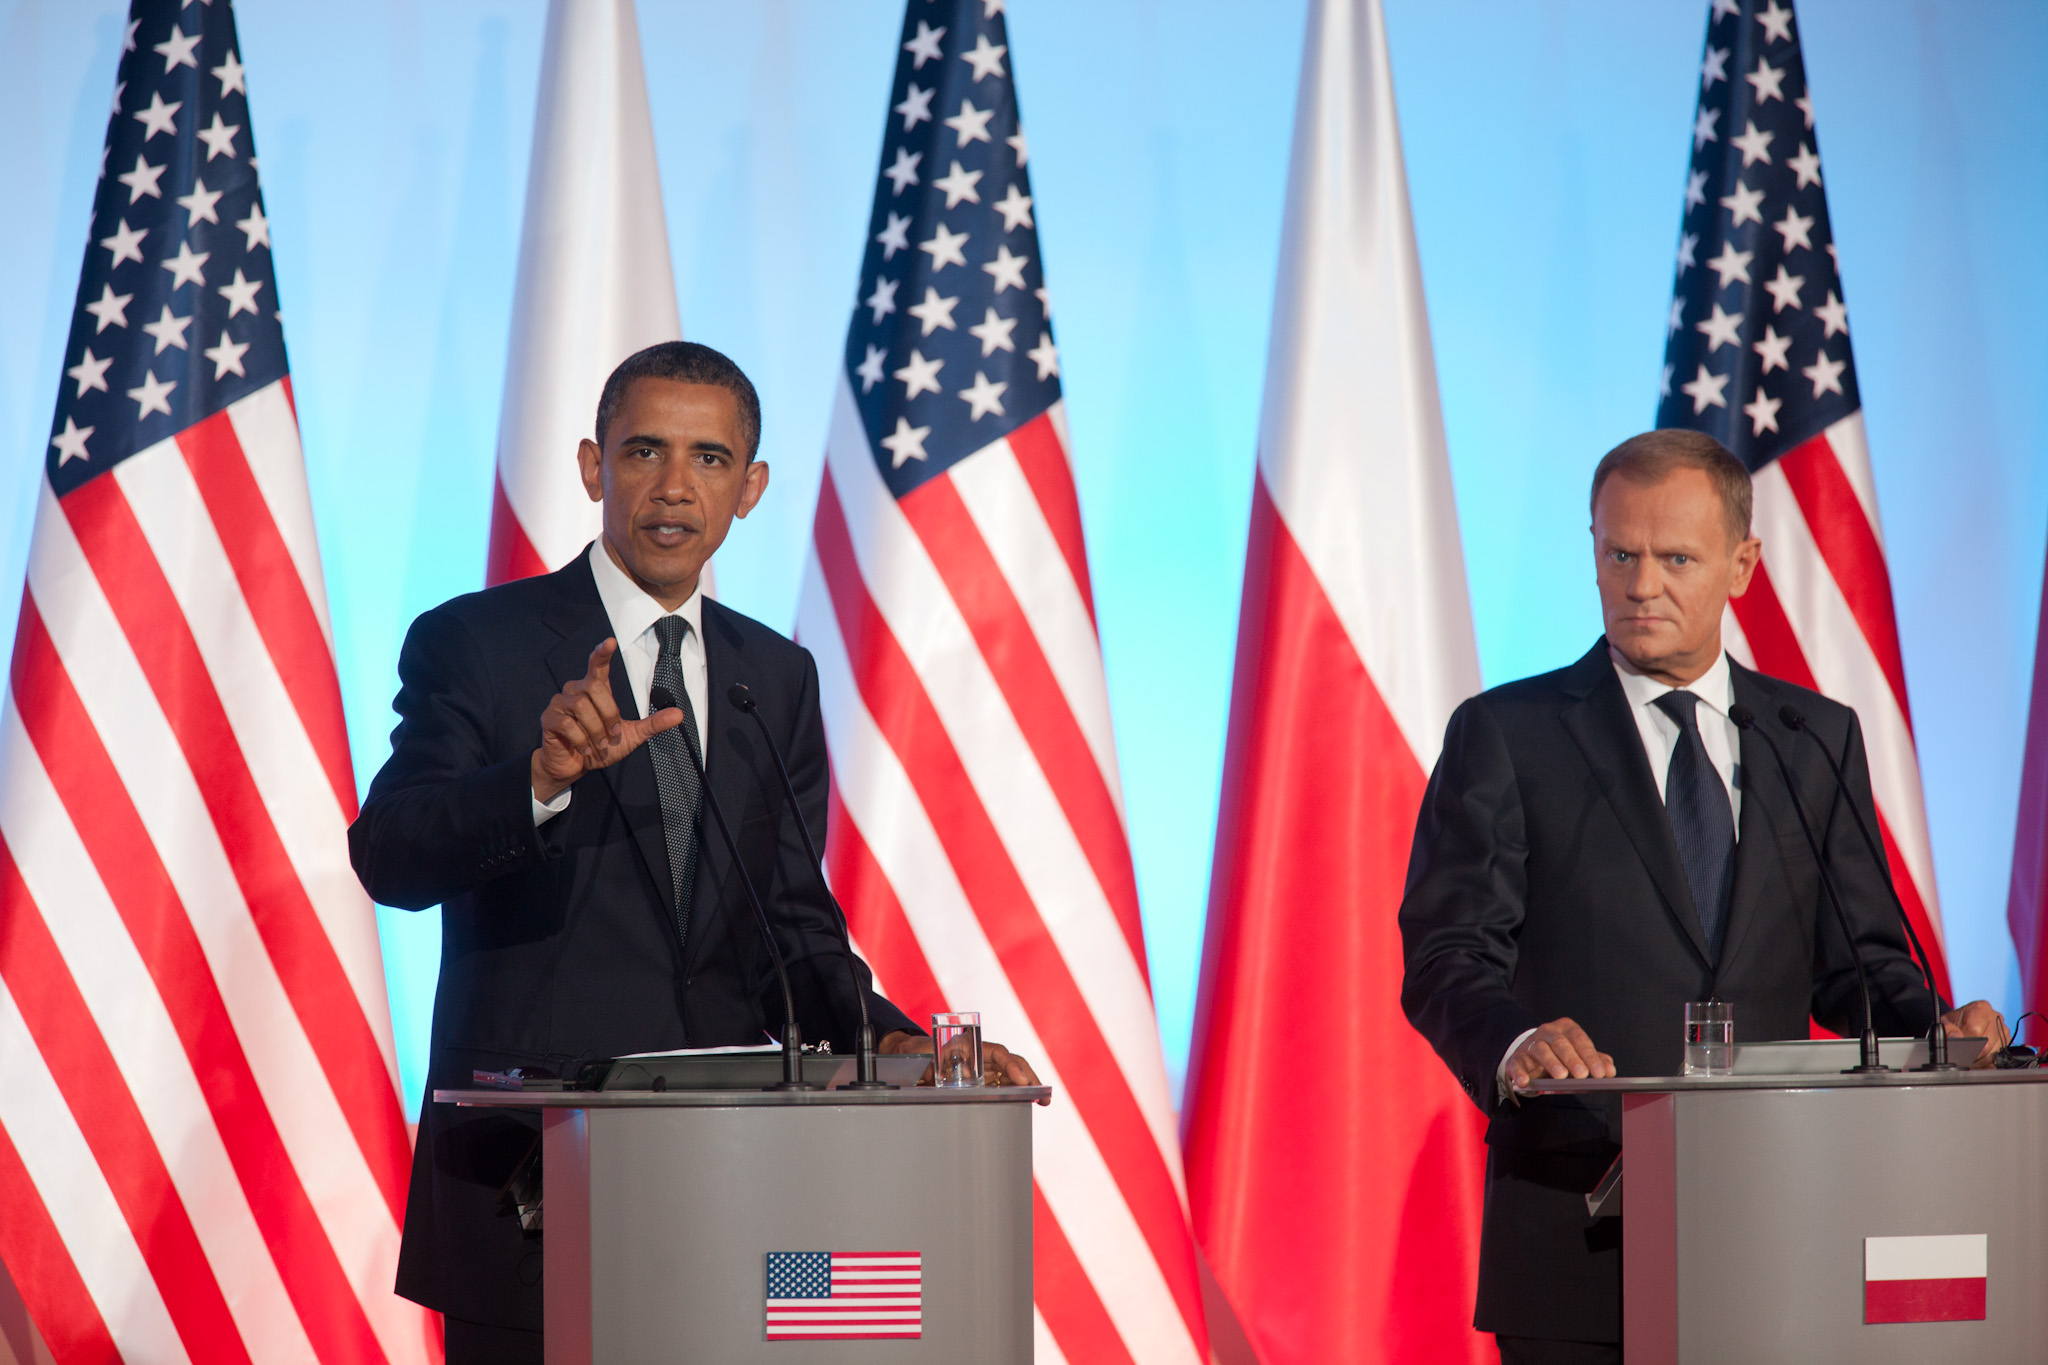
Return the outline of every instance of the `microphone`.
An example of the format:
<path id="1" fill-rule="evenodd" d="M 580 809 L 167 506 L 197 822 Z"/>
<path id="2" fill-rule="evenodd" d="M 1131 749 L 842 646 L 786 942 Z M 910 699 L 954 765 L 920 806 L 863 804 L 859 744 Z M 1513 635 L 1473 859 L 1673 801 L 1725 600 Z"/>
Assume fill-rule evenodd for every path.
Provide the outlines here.
<path id="1" fill-rule="evenodd" d="M 774 937 L 766 913 L 747 872 L 736 841 L 708 783 L 694 733 L 687 720 L 683 726 L 684 749 L 698 775 L 704 804 L 710 809 L 770 951 L 785 1004 L 785 1027 L 782 1039 L 784 1079 L 767 1089 L 780 1091 L 817 1090 L 821 1087 L 804 1080 L 802 1072 L 801 1037 L 793 993 L 780 949 Z M 650 713 L 680 706 L 672 691 L 657 684 L 650 691 Z"/>
<path id="2" fill-rule="evenodd" d="M 1843 771 L 1826 742 L 1808 725 L 1802 713 L 1796 707 L 1787 704 L 1779 706 L 1778 717 L 1787 728 L 1807 735 L 1821 752 L 1834 778 L 1841 797 L 1850 810 L 1868 852 L 1881 871 L 1890 901 L 1917 957 L 1923 978 L 1934 1001 L 1934 1019 L 1929 1031 L 1929 1058 L 1927 1064 L 1915 1070 L 1953 1070 L 1961 1069 L 1949 1061 L 1945 1030 L 1941 1022 L 1944 1004 L 1931 969 L 1931 961 L 1897 893 L 1891 870 L 1858 805 L 1849 793 Z"/>
<path id="3" fill-rule="evenodd" d="M 871 1090 L 900 1088 L 879 1080 L 876 1046 L 867 1003 L 867 991 L 861 979 L 851 945 L 849 924 L 825 877 L 819 850 L 812 836 L 782 756 L 746 684 L 734 682 L 727 694 L 730 704 L 752 717 L 773 759 L 787 805 L 794 816 L 812 865 L 836 918 L 840 945 L 853 986 L 859 1013 L 859 1031 L 857 1037 L 857 1080 L 840 1088 Z"/>
<path id="4" fill-rule="evenodd" d="M 1830 875 L 1812 826 L 1793 782 L 1791 771 L 1779 747 L 1746 706 L 1738 703 L 1728 707 L 1727 716 L 1740 730 L 1761 737 L 1772 752 L 1806 841 L 1813 856 L 1822 887 L 1850 949 L 1855 965 L 1863 1007 L 1865 1025 L 1860 1042 L 1860 1061 L 1858 1065 L 1844 1070 L 1852 1075 L 1892 1071 L 1881 1062 L 1867 971 L 1862 952 Z"/>

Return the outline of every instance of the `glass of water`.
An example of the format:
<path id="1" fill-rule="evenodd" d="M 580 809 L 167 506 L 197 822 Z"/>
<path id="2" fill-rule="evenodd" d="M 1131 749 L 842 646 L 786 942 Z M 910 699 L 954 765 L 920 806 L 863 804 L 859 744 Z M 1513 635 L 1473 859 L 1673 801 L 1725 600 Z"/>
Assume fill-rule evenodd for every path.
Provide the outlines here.
<path id="1" fill-rule="evenodd" d="M 1684 1074 L 1688 1076 L 1724 1076 L 1732 1074 L 1734 1056 L 1732 1004 L 1715 1000 L 1688 1003 L 1684 1007 L 1685 1045 Z"/>
<path id="2" fill-rule="evenodd" d="M 934 1045 L 933 1084 L 939 1087 L 978 1087 L 984 1083 L 981 1055 L 981 1022 L 978 1012 L 935 1013 L 932 1017 L 932 1036 Z"/>

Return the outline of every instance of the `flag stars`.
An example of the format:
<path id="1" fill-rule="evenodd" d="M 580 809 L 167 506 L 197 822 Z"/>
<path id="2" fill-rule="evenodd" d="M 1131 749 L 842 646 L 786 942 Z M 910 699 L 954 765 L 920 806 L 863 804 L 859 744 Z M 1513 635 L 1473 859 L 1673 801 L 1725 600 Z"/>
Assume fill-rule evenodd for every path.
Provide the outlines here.
<path id="1" fill-rule="evenodd" d="M 147 235 L 148 229 L 131 229 L 123 217 L 119 220 L 114 234 L 100 240 L 99 244 L 111 253 L 110 270 L 129 260 L 139 263 L 143 260 L 140 245 Z"/>
<path id="2" fill-rule="evenodd" d="M 1811 185 L 1821 185 L 1820 158 L 1805 142 L 1801 142 L 1797 154 L 1786 163 L 1797 175 L 1796 189 L 1803 189 Z"/>
<path id="3" fill-rule="evenodd" d="M 223 329 L 218 346 L 203 349 L 201 354 L 215 364 L 214 380 L 219 383 L 229 372 L 239 377 L 247 378 L 241 358 L 250 348 L 251 343 L 238 343 L 233 341 L 229 333 Z"/>
<path id="4" fill-rule="evenodd" d="M 1717 109 L 1700 109 L 1697 114 L 1694 132 L 1696 153 L 1709 142 L 1719 140 L 1716 128 L 1721 111 Z"/>
<path id="5" fill-rule="evenodd" d="M 140 421 L 155 411 L 167 416 L 172 415 L 167 396 L 177 387 L 177 381 L 161 381 L 151 372 L 146 372 L 142 385 L 126 390 L 126 396 L 138 403 L 139 409 L 136 420 Z"/>
<path id="6" fill-rule="evenodd" d="M 943 27 L 934 30 L 926 22 L 919 20 L 917 32 L 912 39 L 902 45 L 903 50 L 912 54 L 914 69 L 920 71 L 927 61 L 941 59 L 943 55 L 941 42 L 947 30 Z"/>
<path id="7" fill-rule="evenodd" d="M 1789 370 L 1789 350 L 1792 340 L 1791 336 L 1779 336 L 1772 325 L 1767 325 L 1763 338 L 1753 344 L 1752 348 L 1761 359 L 1763 375 L 1767 375 L 1774 370 Z"/>
<path id="8" fill-rule="evenodd" d="M 966 266 L 966 259 L 960 248 L 969 240 L 969 233 L 952 233 L 942 221 L 935 225 L 934 236 L 919 244 L 919 249 L 929 254 L 932 259 L 932 268 L 935 274 L 950 265 Z"/>
<path id="9" fill-rule="evenodd" d="M 79 363 L 67 369 L 64 374 L 76 381 L 77 388 L 73 399 L 81 397 L 88 391 L 109 392 L 104 376 L 112 363 L 112 357 L 102 358 L 95 357 L 89 346 L 83 352 Z"/>
<path id="10" fill-rule="evenodd" d="M 1718 302 L 1713 304 L 1711 316 L 1695 325 L 1695 329 L 1707 338 L 1708 352 L 1710 356 L 1723 345 L 1740 348 L 1739 330 L 1744 320 L 1744 313 L 1727 314 Z"/>
<path id="11" fill-rule="evenodd" d="M 925 359 L 919 350 L 913 349 L 904 367 L 891 372 L 893 377 L 905 384 L 905 401 L 913 400 L 924 392 L 937 393 L 942 392 L 936 376 L 945 363 L 941 358 Z"/>
<path id="12" fill-rule="evenodd" d="M 1032 214 L 1033 197 L 1021 195 L 1016 183 L 1010 183 L 1004 198 L 992 206 L 1004 216 L 1005 232 L 1015 231 L 1019 227 L 1031 228 L 1035 226 Z"/>
<path id="13" fill-rule="evenodd" d="M 188 227 L 202 221 L 218 224 L 220 220 L 217 215 L 216 206 L 225 191 L 209 191 L 204 184 L 203 178 L 195 176 L 193 190 L 186 195 L 178 197 L 174 202 L 186 209 L 189 215 Z"/>
<path id="14" fill-rule="evenodd" d="M 935 290 L 928 287 L 923 301 L 908 308 L 909 315 L 918 318 L 922 326 L 921 336 L 930 336 L 936 329 L 957 330 L 953 312 L 959 301 L 958 297 L 940 297 Z"/>
<path id="15" fill-rule="evenodd" d="M 1701 87 L 1703 95 L 1717 81 L 1727 80 L 1726 62 L 1730 54 L 1728 49 L 1710 47 L 1706 53 L 1701 72 Z"/>
<path id="16" fill-rule="evenodd" d="M 1758 129 L 1753 120 L 1745 120 L 1745 134 L 1731 139 L 1731 145 L 1742 151 L 1744 169 L 1758 161 L 1773 165 L 1768 149 L 1774 135 L 1770 131 Z"/>
<path id="17" fill-rule="evenodd" d="M 1824 348 L 1817 353 L 1816 363 L 1802 368 L 1800 373 L 1813 383 L 1812 397 L 1817 400 L 1827 393 L 1845 396 L 1840 380 L 1847 367 L 1846 361 L 1831 360 Z"/>
<path id="18" fill-rule="evenodd" d="M 854 373 L 862 380 L 862 393 L 866 394 L 872 390 L 875 384 L 881 382 L 884 376 L 883 370 L 886 352 L 880 347 L 869 343 L 865 349 L 865 356 L 861 364 L 855 368 Z"/>
<path id="19" fill-rule="evenodd" d="M 937 88 L 923 88 L 913 82 L 908 85 L 905 99 L 893 107 L 893 111 L 903 116 L 904 121 L 902 131 L 908 134 L 919 122 L 931 120 L 930 105 Z"/>
<path id="20" fill-rule="evenodd" d="M 94 426 L 78 427 L 73 417 L 67 413 L 64 431 L 53 437 L 50 443 L 58 452 L 60 468 L 74 458 L 89 461 L 90 457 L 87 447 L 87 440 L 96 430 Z"/>
<path id="21" fill-rule="evenodd" d="M 192 321 L 191 317 L 175 317 L 169 306 L 165 305 L 157 322 L 143 324 L 141 330 L 155 339 L 155 354 L 161 355 L 166 349 L 174 346 L 182 351 L 188 349 L 184 331 Z"/>
<path id="22" fill-rule="evenodd" d="M 1024 128 L 1020 124 L 1016 132 L 1005 139 L 1006 144 L 1011 147 L 1016 157 L 1019 169 L 1023 168 L 1028 163 L 1028 142 Z"/>
<path id="23" fill-rule="evenodd" d="M 160 263 L 163 268 L 171 272 L 173 291 L 189 283 L 204 286 L 203 267 L 211 253 L 193 251 L 191 243 L 189 239 L 181 241 L 178 255 Z"/>
<path id="24" fill-rule="evenodd" d="M 1703 205 L 1706 201 L 1705 188 L 1708 177 L 1707 171 L 1693 171 L 1689 173 L 1685 197 L 1685 212 L 1689 212 L 1694 208 Z"/>
<path id="25" fill-rule="evenodd" d="M 220 287 L 217 292 L 228 301 L 230 306 L 229 319 L 244 311 L 260 316 L 255 303 L 256 293 L 264 286 L 261 280 L 252 281 L 245 279 L 243 271 L 237 267 L 233 279 L 228 285 Z"/>
<path id="26" fill-rule="evenodd" d="M 1795 248 L 1811 249 L 1810 231 L 1816 221 L 1814 217 L 1800 215 L 1794 208 L 1788 206 L 1785 217 L 1771 225 L 1781 234 L 1784 252 L 1788 253 Z"/>
<path id="27" fill-rule="evenodd" d="M 160 92 L 152 91 L 150 107 L 133 112 L 132 117 L 143 124 L 145 129 L 144 140 L 146 144 L 160 133 L 175 134 L 175 115 L 182 106 L 182 102 L 165 103 Z"/>
<path id="28" fill-rule="evenodd" d="M 1006 416 L 1001 399 L 1008 386 L 1006 382 L 991 382 L 982 371 L 976 370 L 974 384 L 959 391 L 957 396 L 970 405 L 970 421 L 977 421 L 985 415 Z"/>
<path id="29" fill-rule="evenodd" d="M 1791 41 L 1792 10 L 1780 6 L 1776 0 L 1770 0 L 1767 8 L 1756 17 L 1768 42 Z"/>
<path id="30" fill-rule="evenodd" d="M 1006 45 L 991 45 L 986 34 L 978 34 L 975 48 L 961 54 L 961 58 L 973 67 L 976 83 L 990 76 L 1003 77 L 1007 74 L 1002 66 L 1002 59 L 1007 50 Z"/>
<path id="31" fill-rule="evenodd" d="M 245 69 L 232 49 L 222 64 L 211 68 L 211 74 L 220 81 L 220 97 L 224 98 L 230 93 L 242 93 L 246 98 Z"/>
<path id="32" fill-rule="evenodd" d="M 1019 319 L 1000 317 L 992 305 L 986 308 L 983 322 L 967 328 L 968 332 L 980 341 L 984 359 L 998 349 L 1008 352 L 1014 352 L 1016 348 L 1011 335 Z"/>
<path id="33" fill-rule="evenodd" d="M 907 232 L 913 221 L 910 217 L 896 214 L 892 210 L 888 215 L 888 220 L 882 231 L 876 234 L 874 240 L 883 247 L 885 261 L 891 260 L 898 251 L 908 249 Z"/>
<path id="34" fill-rule="evenodd" d="M 198 131 L 196 136 L 207 145 L 207 159 L 209 163 L 218 156 L 226 155 L 232 160 L 235 155 L 233 145 L 236 134 L 240 131 L 240 124 L 230 125 L 224 123 L 217 110 L 209 127 Z"/>
<path id="35" fill-rule="evenodd" d="M 1658 386 L 1660 399 L 1669 399 L 1671 392 L 1671 382 L 1674 372 L 1674 367 L 1671 363 L 1667 362 L 1662 365 Z"/>
<path id="36" fill-rule="evenodd" d="M 1707 266 L 1715 270 L 1719 277 L 1719 287 L 1725 289 L 1736 279 L 1746 284 L 1753 282 L 1748 268 L 1755 252 L 1736 250 L 1731 242 L 1724 241 L 1721 253 L 1706 262 Z"/>
<path id="37" fill-rule="evenodd" d="M 1668 332 L 1676 333 L 1682 324 L 1684 307 L 1685 302 L 1682 296 L 1674 296 L 1671 302 L 1668 320 Z"/>
<path id="38" fill-rule="evenodd" d="M 1712 6 L 1710 14 L 1710 26 L 1722 18 L 1739 14 L 1739 0 L 1712 0 Z"/>
<path id="39" fill-rule="evenodd" d="M 194 55 L 195 50 L 201 40 L 202 35 L 196 32 L 189 36 L 183 34 L 180 27 L 174 25 L 169 37 L 165 42 L 153 45 L 153 50 L 165 58 L 164 74 L 168 74 L 177 67 L 183 65 L 198 71 L 198 64 Z"/>
<path id="40" fill-rule="evenodd" d="M 1012 254 L 1006 244 L 999 245 L 997 258 L 984 264 L 980 267 L 992 276 L 995 295 L 1000 296 L 1006 289 L 1014 286 L 1020 290 L 1025 289 L 1024 268 L 1031 258 Z"/>
<path id="41" fill-rule="evenodd" d="M 984 173 L 980 171 L 966 171 L 958 160 L 953 160 L 948 175 L 934 180 L 933 187 L 943 191 L 946 196 L 946 208 L 951 211 L 963 201 L 979 204 L 981 200 L 976 186 Z"/>
<path id="42" fill-rule="evenodd" d="M 249 216 L 235 222 L 235 226 L 246 235 L 245 251 L 252 252 L 259 246 L 266 249 L 270 248 L 269 222 L 263 213 L 261 204 L 252 204 Z"/>
<path id="43" fill-rule="evenodd" d="M 1784 404 L 1781 400 L 1770 397 L 1759 388 L 1753 400 L 1743 406 L 1743 412 L 1751 418 L 1753 424 L 1752 437 L 1761 436 L 1765 431 L 1778 432 L 1777 414 Z"/>
<path id="44" fill-rule="evenodd" d="M 1839 334 L 1847 335 L 1849 331 L 1845 305 L 1837 296 L 1836 292 L 1832 289 L 1827 292 L 1825 302 L 1813 310 L 1814 316 L 1824 323 L 1824 340 Z"/>
<path id="45" fill-rule="evenodd" d="M 1677 255 L 1676 271 L 1681 276 L 1696 264 L 1695 253 L 1699 239 L 1698 233 L 1682 233 Z"/>
<path id="46" fill-rule="evenodd" d="M 970 142 L 992 142 L 986 128 L 995 111 L 993 106 L 987 109 L 976 109 L 970 100 L 963 98 L 959 113 L 942 121 L 947 126 L 955 131 L 956 145 L 963 148 Z"/>
<path id="47" fill-rule="evenodd" d="M 116 177 L 119 182 L 130 187 L 130 206 L 146 195 L 155 198 L 162 198 L 161 190 L 158 183 L 165 169 L 165 165 L 150 166 L 142 155 L 138 155 L 135 168 Z"/>
<path id="48" fill-rule="evenodd" d="M 1752 189 L 1739 180 L 1733 194 L 1719 198 L 1720 205 L 1730 210 L 1733 216 L 1731 228 L 1739 228 L 1747 221 L 1762 223 L 1760 208 L 1764 195 L 1761 189 Z"/>
<path id="49" fill-rule="evenodd" d="M 115 295 L 110 286 L 103 284 L 103 293 L 98 301 L 85 304 L 82 309 L 97 319 L 95 335 L 102 333 L 110 326 L 126 327 L 125 307 L 134 299 L 132 294 Z"/>
<path id="50" fill-rule="evenodd" d="M 1784 264 L 1780 262 L 1775 278 L 1764 283 L 1764 288 L 1772 296 L 1774 313 L 1782 312 L 1787 307 L 1797 310 L 1801 308 L 1800 293 L 1805 281 L 1804 277 L 1791 275 Z"/>
<path id="51" fill-rule="evenodd" d="M 1814 125 L 1814 114 L 1812 100 L 1810 94 L 1803 94 L 1791 102 L 1802 112 L 1806 129 L 1811 130 Z"/>
<path id="52" fill-rule="evenodd" d="M 1774 99 L 1783 100 L 1782 84 L 1786 71 L 1784 67 L 1773 68 L 1760 56 L 1755 70 L 1744 77 L 1754 88 L 1756 104 L 1760 106 Z"/>
<path id="53" fill-rule="evenodd" d="M 1702 414 L 1710 406 L 1727 407 L 1727 402 L 1723 392 L 1731 377 L 1727 375 L 1713 375 L 1702 362 L 1698 367 L 1696 379 L 1680 386 L 1681 391 L 1694 400 L 1694 416 Z"/>
<path id="54" fill-rule="evenodd" d="M 874 290 L 863 302 L 872 312 L 872 325 L 879 325 L 883 318 L 897 311 L 896 294 L 900 282 L 878 275 Z"/>
<path id="55" fill-rule="evenodd" d="M 900 196 L 906 187 L 919 184 L 918 166 L 923 153 L 912 153 L 905 147 L 898 147 L 894 164 L 883 171 L 883 176 L 892 182 L 894 195 Z"/>
<path id="56" fill-rule="evenodd" d="M 891 468 L 901 468 L 908 460 L 915 459 L 921 461 L 929 459 L 923 443 L 932 430 L 930 426 L 911 426 L 906 417 L 899 415 L 894 433 L 881 439 L 880 444 L 891 453 Z"/>

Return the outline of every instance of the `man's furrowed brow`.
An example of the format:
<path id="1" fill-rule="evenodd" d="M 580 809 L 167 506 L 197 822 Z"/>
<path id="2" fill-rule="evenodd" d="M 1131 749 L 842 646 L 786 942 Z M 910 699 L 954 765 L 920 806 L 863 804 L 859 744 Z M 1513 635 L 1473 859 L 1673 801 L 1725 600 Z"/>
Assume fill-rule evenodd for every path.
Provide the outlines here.
<path id="1" fill-rule="evenodd" d="M 619 444 L 621 448 L 644 446 L 666 449 L 672 444 L 668 438 L 656 434 L 646 433 L 633 433 L 623 437 Z"/>

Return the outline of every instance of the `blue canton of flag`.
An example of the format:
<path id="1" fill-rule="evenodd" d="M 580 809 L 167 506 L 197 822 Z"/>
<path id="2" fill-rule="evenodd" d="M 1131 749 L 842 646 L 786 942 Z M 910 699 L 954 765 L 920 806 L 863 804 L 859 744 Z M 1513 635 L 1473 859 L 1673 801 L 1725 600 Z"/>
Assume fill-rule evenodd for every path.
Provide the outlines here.
<path id="1" fill-rule="evenodd" d="M 1842 291 L 1822 179 L 1813 114 L 1791 5 L 1777 0 L 1713 0 L 1708 26 L 1660 395 L 1658 426 L 1701 429 L 1717 438 L 1756 471 L 1860 408 Z"/>
<path id="2" fill-rule="evenodd" d="M 952 4 L 910 4 L 906 16 L 858 301 L 847 338 L 846 362 L 869 439 L 887 488 L 900 497 L 1050 408 L 1061 395 L 1027 174 L 1028 148 L 1014 90 L 1002 0 L 959 0 Z"/>
<path id="3" fill-rule="evenodd" d="M 188 18 L 178 5 L 136 2 L 127 25 L 97 196 L 47 460 L 49 482 L 60 497 L 126 459 L 285 376 L 287 365 L 271 267 L 269 222 L 264 213 L 232 9 L 208 5 Z"/>

